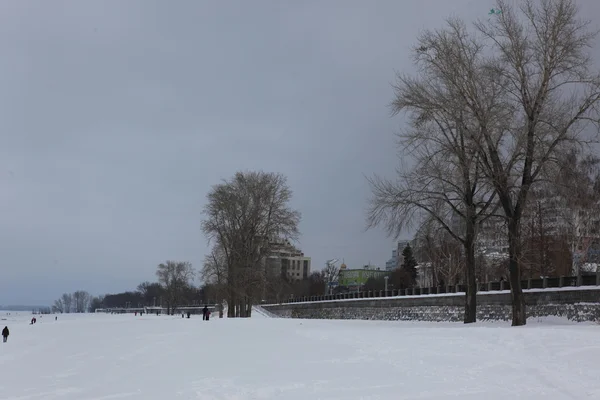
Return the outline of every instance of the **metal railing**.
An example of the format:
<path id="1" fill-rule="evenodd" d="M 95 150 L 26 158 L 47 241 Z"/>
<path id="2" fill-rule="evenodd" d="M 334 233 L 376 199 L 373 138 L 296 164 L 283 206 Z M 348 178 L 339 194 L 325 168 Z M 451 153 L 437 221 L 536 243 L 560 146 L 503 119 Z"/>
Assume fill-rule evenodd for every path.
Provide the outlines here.
<path id="1" fill-rule="evenodd" d="M 428 287 L 418 287 L 402 289 L 361 291 L 340 293 L 328 295 L 292 297 L 277 304 L 282 304 L 304 302 L 313 302 L 354 299 L 380 298 L 406 296 L 416 296 L 438 294 L 464 293 L 466 290 L 466 285 L 460 284 L 459 285 Z M 596 275 L 552 277 L 548 277 L 537 279 L 527 279 L 521 281 L 521 287 L 526 290 L 531 289 L 544 289 L 589 286 L 600 286 L 600 270 Z M 477 288 L 478 292 L 484 292 L 510 290 L 510 281 L 497 281 L 496 282 L 478 283 Z"/>

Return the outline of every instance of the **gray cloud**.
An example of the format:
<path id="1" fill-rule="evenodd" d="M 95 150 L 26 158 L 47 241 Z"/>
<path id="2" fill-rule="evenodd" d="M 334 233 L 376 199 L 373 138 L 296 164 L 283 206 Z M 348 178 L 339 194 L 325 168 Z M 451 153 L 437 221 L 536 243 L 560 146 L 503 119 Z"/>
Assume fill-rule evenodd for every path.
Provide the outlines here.
<path id="1" fill-rule="evenodd" d="M 199 227 L 202 207 L 211 185 L 241 169 L 260 169 L 285 173 L 295 193 L 293 205 L 303 212 L 301 247 L 319 269 L 327 258 L 342 257 L 353 267 L 370 262 L 382 265 L 392 252 L 392 241 L 380 231 L 363 232 L 365 201 L 369 193 L 363 174 L 391 174 L 397 165 L 393 135 L 403 120 L 389 116 L 394 71 L 413 71 L 408 51 L 420 29 L 437 26 L 449 15 L 485 18 L 488 6 L 475 1 L 279 1 L 177 1 L 101 1 L 8 2 L 0 4 L 0 189 L 0 248 L 3 262 L 0 284 L 0 303 L 48 303 L 62 292 L 83 288 L 96 294 L 132 289 L 142 280 L 153 280 L 155 265 L 167 259 L 189 260 L 198 268 L 208 247 Z"/>

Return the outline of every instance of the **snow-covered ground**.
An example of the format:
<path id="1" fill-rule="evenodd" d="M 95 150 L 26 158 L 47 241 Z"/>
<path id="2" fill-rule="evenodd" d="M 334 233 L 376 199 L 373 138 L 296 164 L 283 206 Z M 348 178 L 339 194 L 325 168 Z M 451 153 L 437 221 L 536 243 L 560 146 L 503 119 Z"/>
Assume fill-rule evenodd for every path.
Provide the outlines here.
<path id="1" fill-rule="evenodd" d="M 196 316 L 191 318 L 121 315 L 61 315 L 56 323 L 51 315 L 38 318 L 37 325 L 28 325 L 31 315 L 25 313 L 7 315 L 2 310 L 0 328 L 7 324 L 11 332 L 8 343 L 0 343 L 0 400 L 88 400 L 248 399 L 306 400 L 327 399 L 456 399 L 467 400 L 528 399 L 600 399 L 600 325 L 576 325 L 559 321 L 531 322 L 527 327 L 511 328 L 505 322 L 465 327 L 461 324 L 438 323 L 304 320 L 267 318 L 257 313 L 250 319 L 212 319 L 206 323 Z"/>

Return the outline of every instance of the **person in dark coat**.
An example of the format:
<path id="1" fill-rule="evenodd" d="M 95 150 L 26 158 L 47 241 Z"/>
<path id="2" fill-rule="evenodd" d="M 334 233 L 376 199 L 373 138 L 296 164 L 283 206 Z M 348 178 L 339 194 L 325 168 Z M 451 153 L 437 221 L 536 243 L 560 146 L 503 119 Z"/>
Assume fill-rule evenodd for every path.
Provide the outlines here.
<path id="1" fill-rule="evenodd" d="M 7 342 L 7 339 L 9 335 L 9 330 L 7 326 L 6 325 L 2 331 L 3 341 L 3 342 Z"/>
<path id="2" fill-rule="evenodd" d="M 207 309 L 206 314 L 206 319 L 208 322 L 211 313 L 210 310 Z"/>

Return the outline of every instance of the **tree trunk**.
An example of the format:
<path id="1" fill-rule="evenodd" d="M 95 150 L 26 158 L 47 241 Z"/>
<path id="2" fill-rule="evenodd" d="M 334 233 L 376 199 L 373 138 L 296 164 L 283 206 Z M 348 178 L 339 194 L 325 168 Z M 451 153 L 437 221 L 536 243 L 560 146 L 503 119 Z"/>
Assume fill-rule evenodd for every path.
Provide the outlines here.
<path id="1" fill-rule="evenodd" d="M 236 297 L 232 289 L 229 289 L 227 318 L 235 318 L 236 302 Z"/>
<path id="2" fill-rule="evenodd" d="M 247 297 L 243 296 L 240 302 L 240 316 L 241 318 L 245 318 L 246 316 L 246 298 Z"/>
<path id="3" fill-rule="evenodd" d="M 248 298 L 247 305 L 247 317 L 250 318 L 252 314 L 252 305 L 253 303 L 252 298 Z"/>
<path id="4" fill-rule="evenodd" d="M 475 270 L 475 251 L 474 242 L 475 240 L 474 227 L 472 222 L 467 222 L 467 232 L 464 243 L 466 260 L 466 287 L 465 305 L 464 324 L 476 322 L 477 290 L 477 286 Z"/>
<path id="5" fill-rule="evenodd" d="M 519 257 L 520 259 L 520 230 L 519 221 L 514 218 L 509 219 L 508 228 L 509 254 L 509 267 L 512 307 L 512 326 L 521 326 L 526 325 L 526 308 L 521 283 L 521 275 Z"/>

